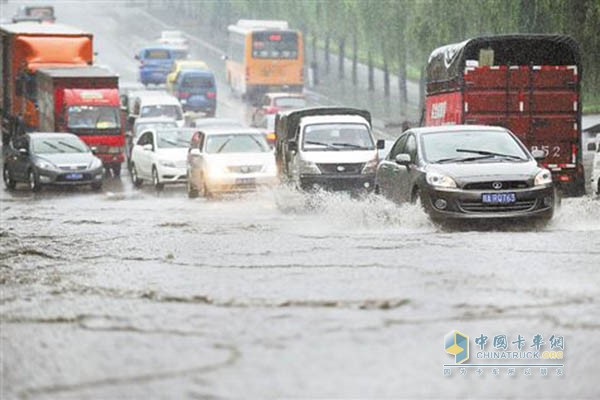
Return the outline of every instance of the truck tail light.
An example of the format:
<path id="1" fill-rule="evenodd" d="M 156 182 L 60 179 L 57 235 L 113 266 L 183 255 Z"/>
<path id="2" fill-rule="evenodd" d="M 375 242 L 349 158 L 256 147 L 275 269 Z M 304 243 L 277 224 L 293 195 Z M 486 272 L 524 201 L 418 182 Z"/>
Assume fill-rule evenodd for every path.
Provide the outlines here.
<path id="1" fill-rule="evenodd" d="M 191 95 L 190 93 L 186 92 L 178 92 L 178 98 L 182 99 L 186 99 L 190 97 Z"/>
<path id="2" fill-rule="evenodd" d="M 208 99 L 212 99 L 216 98 L 216 92 L 215 92 L 210 91 L 206 93 L 206 96 Z"/>

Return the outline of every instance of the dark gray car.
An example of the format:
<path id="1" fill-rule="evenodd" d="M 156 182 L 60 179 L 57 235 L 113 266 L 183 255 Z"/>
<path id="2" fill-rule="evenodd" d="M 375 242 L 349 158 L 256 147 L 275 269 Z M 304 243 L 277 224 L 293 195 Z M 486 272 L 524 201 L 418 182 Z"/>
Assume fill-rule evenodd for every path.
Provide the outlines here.
<path id="1" fill-rule="evenodd" d="M 68 133 L 28 133 L 14 138 L 5 154 L 3 170 L 3 179 L 7 189 L 13 189 L 19 181 L 27 183 L 32 191 L 39 191 L 43 185 L 90 185 L 95 190 L 101 189 L 104 170 L 102 163 L 78 136 Z"/>
<path id="2" fill-rule="evenodd" d="M 456 125 L 413 129 L 406 131 L 394 144 L 387 157 L 379 164 L 376 174 L 376 192 L 400 203 L 421 201 L 426 212 L 435 220 L 455 219 L 508 218 L 536 217 L 547 221 L 553 216 L 555 195 L 550 171 L 540 167 L 535 159 L 514 134 L 506 129 L 497 127 L 468 125 Z"/>

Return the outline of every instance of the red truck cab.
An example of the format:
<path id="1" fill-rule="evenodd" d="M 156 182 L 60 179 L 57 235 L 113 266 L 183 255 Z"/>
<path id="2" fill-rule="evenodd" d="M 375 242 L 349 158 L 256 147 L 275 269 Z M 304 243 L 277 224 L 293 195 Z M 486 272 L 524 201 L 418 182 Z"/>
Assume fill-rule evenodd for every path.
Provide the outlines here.
<path id="1" fill-rule="evenodd" d="M 585 194 L 581 141 L 581 106 L 580 99 L 581 59 L 578 45 L 571 37 L 559 35 L 527 35 L 523 34 L 480 37 L 441 47 L 431 53 L 427 68 L 427 88 L 424 121 L 425 126 L 452 124 L 474 124 L 503 126 L 515 133 L 530 150 L 541 150 L 546 154 L 542 164 L 552 171 L 555 183 L 565 194 L 580 195 Z"/>
<path id="2" fill-rule="evenodd" d="M 38 105 L 40 117 L 39 125 L 41 131 L 71 132 L 79 136 L 88 146 L 96 148 L 96 154 L 103 162 L 106 168 L 111 169 L 116 176 L 120 175 L 121 164 L 124 160 L 125 135 L 120 110 L 120 101 L 118 87 L 118 76 L 108 70 L 98 67 L 75 67 L 65 68 L 38 69 L 37 73 L 38 91 Z"/>

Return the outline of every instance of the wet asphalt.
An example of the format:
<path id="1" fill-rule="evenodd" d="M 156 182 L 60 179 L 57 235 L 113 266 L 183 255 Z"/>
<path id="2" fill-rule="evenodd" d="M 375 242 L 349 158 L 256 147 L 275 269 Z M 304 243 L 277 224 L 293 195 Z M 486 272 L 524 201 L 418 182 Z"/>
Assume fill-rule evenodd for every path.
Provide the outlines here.
<path id="1" fill-rule="evenodd" d="M 189 200 L 183 186 L 169 187 L 159 194 L 149 186 L 134 190 L 126 170 L 121 178 L 108 177 L 101 194 L 87 188 L 63 190 L 49 188 L 34 196 L 22 185 L 14 191 L 0 190 L 0 397 L 43 399 L 181 398 L 220 399 L 320 398 L 501 398 L 598 398 L 600 312 L 600 201 L 589 197 L 566 199 L 550 225 L 469 226 L 459 230 L 434 226 L 416 206 L 398 206 L 375 196 L 357 199 L 343 194 L 320 194 L 312 198 L 282 187 L 241 196 Z M 565 339 L 564 377 L 474 375 L 443 377 L 442 366 L 451 360 L 443 349 L 444 334 L 454 329 L 471 334 L 562 335 Z M 134 50 L 160 30 L 153 18 L 137 8 L 81 3 L 57 3 L 57 19 L 94 31 L 100 62 L 110 65 L 126 80 L 135 80 Z M 217 115 L 243 119 L 248 111 L 238 99 L 222 92 Z M 1 11 L 12 13 L 13 1 Z"/>

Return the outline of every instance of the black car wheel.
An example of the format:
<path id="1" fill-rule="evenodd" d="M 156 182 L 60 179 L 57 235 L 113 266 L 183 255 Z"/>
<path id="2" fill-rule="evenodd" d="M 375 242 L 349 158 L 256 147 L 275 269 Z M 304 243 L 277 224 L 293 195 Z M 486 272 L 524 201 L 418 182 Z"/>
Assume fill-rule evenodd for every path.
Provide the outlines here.
<path id="1" fill-rule="evenodd" d="M 131 166 L 131 170 L 130 171 L 133 185 L 137 188 L 141 187 L 143 183 L 143 180 L 139 178 L 135 165 L 132 162 Z"/>
<path id="2" fill-rule="evenodd" d="M 40 191 L 42 187 L 39 178 L 38 174 L 32 169 L 30 169 L 28 175 L 28 181 L 29 187 L 32 192 L 38 192 Z"/>
<path id="3" fill-rule="evenodd" d="M 16 186 L 16 182 L 12 177 L 8 168 L 8 165 L 4 165 L 3 170 L 3 180 L 5 185 L 7 189 L 14 189 Z"/>
<path id="4" fill-rule="evenodd" d="M 160 182 L 158 173 L 156 167 L 153 167 L 152 174 L 153 184 L 156 190 L 158 191 L 162 191 L 164 188 L 164 184 Z"/>

